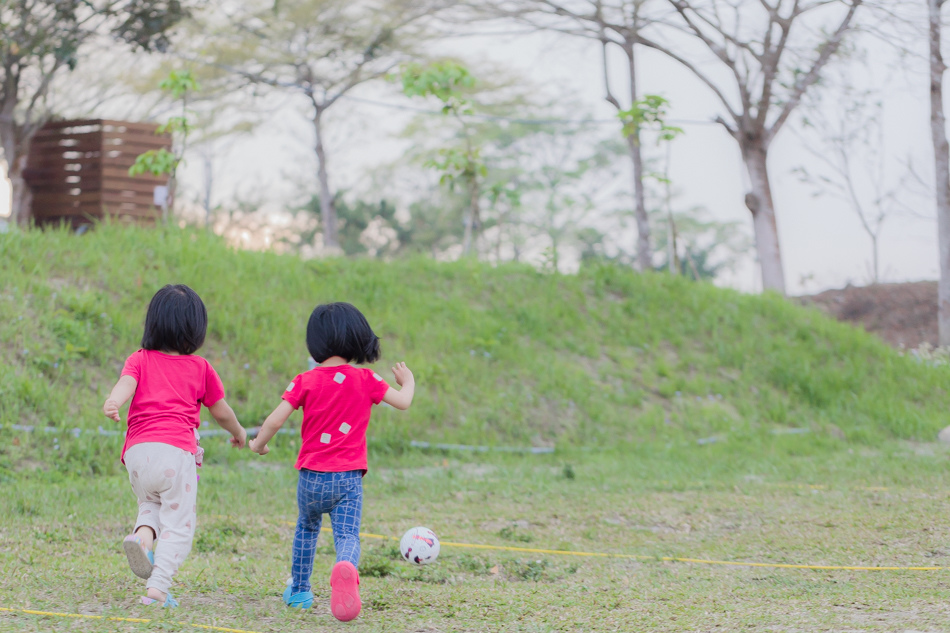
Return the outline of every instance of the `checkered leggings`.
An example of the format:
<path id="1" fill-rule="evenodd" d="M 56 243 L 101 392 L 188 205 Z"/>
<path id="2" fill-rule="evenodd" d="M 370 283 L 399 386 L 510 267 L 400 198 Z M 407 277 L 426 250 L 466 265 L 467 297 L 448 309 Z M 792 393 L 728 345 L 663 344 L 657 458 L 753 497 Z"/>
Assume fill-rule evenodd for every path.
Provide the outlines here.
<path id="1" fill-rule="evenodd" d="M 298 516 L 293 544 L 293 555 L 292 572 L 294 593 L 311 590 L 310 580 L 323 514 L 327 512 L 330 516 L 337 562 L 348 561 L 357 567 L 360 556 L 360 544 L 359 535 L 362 507 L 362 471 L 332 472 L 318 472 L 302 469 L 299 476 L 297 496 Z"/>

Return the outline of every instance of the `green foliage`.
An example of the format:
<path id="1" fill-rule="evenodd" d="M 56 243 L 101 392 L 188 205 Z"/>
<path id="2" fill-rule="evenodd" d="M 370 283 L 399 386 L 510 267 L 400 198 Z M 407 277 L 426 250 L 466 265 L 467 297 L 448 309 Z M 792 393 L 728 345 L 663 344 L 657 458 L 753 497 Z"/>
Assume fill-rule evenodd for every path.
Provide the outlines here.
<path id="1" fill-rule="evenodd" d="M 493 267 L 472 262 L 439 263 L 421 258 L 382 263 L 371 259 L 306 261 L 273 253 L 238 251 L 206 232 L 101 225 L 81 237 L 64 230 L 23 231 L 0 235 L 0 340 L 5 360 L 0 366 L 0 423 L 50 428 L 0 443 L 0 476 L 33 468 L 83 475 L 117 473 L 122 438 L 97 435 L 97 427 L 114 431 L 124 428 L 104 418 L 100 409 L 126 358 L 139 344 L 146 307 L 153 293 L 165 283 L 186 282 L 202 296 L 209 313 L 208 338 L 201 352 L 222 376 L 229 401 L 246 427 L 259 424 L 280 400 L 281 389 L 308 365 L 303 333 L 309 313 L 318 302 L 346 299 L 362 309 L 382 340 L 383 358 L 373 368 L 389 381 L 391 364 L 404 359 L 416 374 L 419 391 L 408 412 L 376 408 L 368 435 L 373 452 L 398 454 L 413 439 L 463 444 L 610 448 L 687 442 L 722 434 L 732 442 L 772 437 L 773 428 L 809 427 L 815 437 L 847 436 L 848 441 L 874 445 L 886 438 L 931 439 L 945 424 L 950 366 L 933 367 L 902 356 L 868 334 L 772 295 L 750 296 L 667 275 L 638 274 L 612 264 L 586 264 L 577 275 L 544 274 L 528 266 L 509 264 Z M 210 466 L 248 459 L 248 452 L 230 451 L 224 438 L 210 436 L 202 441 Z M 277 436 L 272 444 L 274 460 L 292 460 L 300 444 L 294 433 Z M 560 471 L 565 458 L 552 475 L 567 484 Z M 291 430 L 299 424 L 299 412 L 289 422 Z M 77 438 L 69 432 L 74 427 L 86 431 Z"/>
<path id="2" fill-rule="evenodd" d="M 129 169 L 129 175 L 134 177 L 138 175 L 149 174 L 155 176 L 169 175 L 174 173 L 179 163 L 179 159 L 177 155 L 164 148 L 156 150 L 149 150 L 137 156 L 135 162 Z"/>
<path id="3" fill-rule="evenodd" d="M 458 182 L 468 183 L 487 176 L 488 168 L 480 158 L 481 151 L 476 147 L 470 148 L 444 148 L 437 151 L 438 158 L 426 161 L 423 166 L 441 171 L 440 184 L 454 188 Z"/>
<path id="4" fill-rule="evenodd" d="M 452 60 L 441 60 L 430 64 L 410 63 L 404 66 L 400 75 L 404 94 L 410 97 L 434 97 L 441 100 L 444 114 L 472 114 L 471 101 L 464 95 L 476 86 L 476 80 L 465 67 Z"/>
<path id="5" fill-rule="evenodd" d="M 414 237 L 416 225 L 411 223 L 407 224 L 396 218 L 396 207 L 385 199 L 371 202 L 359 199 L 352 202 L 341 196 L 337 196 L 334 201 L 338 222 L 338 238 L 344 254 L 350 256 L 360 256 L 372 253 L 377 257 L 391 256 L 406 250 Z M 322 228 L 320 198 L 314 194 L 299 210 L 306 212 L 311 215 L 315 225 L 309 230 L 299 233 L 301 243 L 311 243 Z M 364 234 L 373 223 L 378 229 L 372 248 L 368 245 Z"/>
<path id="6" fill-rule="evenodd" d="M 671 218 L 661 211 L 651 212 L 650 216 L 656 251 L 661 258 L 655 269 L 659 272 L 668 271 L 669 239 L 668 222 L 672 219 L 676 234 L 676 264 L 678 273 L 690 279 L 713 280 L 723 272 L 732 271 L 753 248 L 752 241 L 740 221 L 720 221 L 710 217 L 706 209 L 694 208 L 673 212 Z"/>
<path id="7" fill-rule="evenodd" d="M 179 152 L 173 152 L 163 148 L 147 151 L 138 156 L 128 172 L 131 177 L 146 174 L 157 176 L 174 176 L 182 160 L 182 152 L 192 128 L 188 118 L 188 112 L 186 106 L 188 94 L 198 90 L 199 86 L 191 70 L 173 70 L 158 84 L 161 90 L 170 94 L 174 101 L 181 101 L 182 112 L 180 116 L 171 117 L 167 122 L 157 128 L 156 134 L 170 134 L 178 140 Z"/>
<path id="8" fill-rule="evenodd" d="M 620 111 L 617 115 L 623 124 L 623 136 L 628 137 L 633 136 L 645 129 L 653 129 L 658 132 L 658 142 L 665 141 L 671 141 L 684 132 L 682 128 L 666 125 L 668 100 L 658 95 L 645 95 L 643 99 L 635 101 L 629 109 Z"/>
<path id="9" fill-rule="evenodd" d="M 187 93 L 197 91 L 199 87 L 198 83 L 193 73 L 189 68 L 182 70 L 174 70 L 170 71 L 168 76 L 159 83 L 159 88 L 163 91 L 170 93 L 172 98 L 177 101 L 184 98 Z"/>

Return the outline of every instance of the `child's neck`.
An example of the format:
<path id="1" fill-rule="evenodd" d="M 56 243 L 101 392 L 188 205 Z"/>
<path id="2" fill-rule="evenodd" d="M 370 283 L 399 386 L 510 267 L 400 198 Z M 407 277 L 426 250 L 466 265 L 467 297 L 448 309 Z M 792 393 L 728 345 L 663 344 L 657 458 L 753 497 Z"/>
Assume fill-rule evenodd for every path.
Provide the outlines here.
<path id="1" fill-rule="evenodd" d="M 328 358 L 319 365 L 322 367 L 333 367 L 342 365 L 350 363 L 349 361 L 339 356 L 333 356 Z"/>

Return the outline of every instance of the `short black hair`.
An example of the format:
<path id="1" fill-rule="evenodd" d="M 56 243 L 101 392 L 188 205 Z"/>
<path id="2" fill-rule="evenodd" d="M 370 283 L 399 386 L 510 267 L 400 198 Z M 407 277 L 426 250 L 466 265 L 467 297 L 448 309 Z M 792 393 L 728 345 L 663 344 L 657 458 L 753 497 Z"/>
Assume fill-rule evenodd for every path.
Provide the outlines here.
<path id="1" fill-rule="evenodd" d="M 379 339 L 375 334 L 363 314 L 353 305 L 343 302 L 318 305 L 313 311 L 308 321 L 306 341 L 310 355 L 318 364 L 335 355 L 357 364 L 372 363 L 378 360 L 381 352 Z"/>
<path id="2" fill-rule="evenodd" d="M 145 350 L 174 351 L 184 355 L 192 354 L 204 344 L 207 327 L 207 313 L 204 303 L 195 291 L 183 284 L 165 285 L 151 299 L 147 312 L 141 346 Z"/>

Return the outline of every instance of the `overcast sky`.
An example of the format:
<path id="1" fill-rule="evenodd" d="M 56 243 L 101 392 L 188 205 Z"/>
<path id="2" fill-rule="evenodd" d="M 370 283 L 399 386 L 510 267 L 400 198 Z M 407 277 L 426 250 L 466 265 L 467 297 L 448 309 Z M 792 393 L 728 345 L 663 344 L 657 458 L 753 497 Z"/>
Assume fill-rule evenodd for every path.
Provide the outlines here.
<path id="1" fill-rule="evenodd" d="M 795 130 L 800 122 L 794 116 L 770 150 L 770 168 L 787 283 L 791 293 L 809 293 L 831 287 L 869 282 L 870 244 L 855 215 L 840 201 L 828 196 L 814 197 L 812 188 L 800 182 L 792 170 L 800 164 L 815 164 Z M 640 55 L 641 92 L 664 95 L 671 102 L 671 115 L 687 132 L 673 144 L 671 177 L 680 194 L 679 206 L 705 206 L 716 219 L 742 221 L 751 235 L 751 219 L 743 201 L 747 180 L 735 142 L 719 126 L 709 123 L 718 112 L 717 103 L 708 90 L 686 71 L 658 55 L 645 52 Z M 599 45 L 563 36 L 518 33 L 470 37 L 451 42 L 443 49 L 466 58 L 512 68 L 548 91 L 580 104 L 577 114 L 612 121 L 614 109 L 605 102 Z M 234 194 L 261 199 L 278 208 L 295 193 L 312 168 L 312 135 L 303 103 L 289 98 L 271 120 L 250 137 L 225 143 L 215 157 L 215 197 L 222 202 Z M 895 54 L 875 44 L 873 82 L 883 86 L 885 145 L 889 160 L 888 173 L 896 176 L 908 158 L 928 180 L 932 178 L 932 152 L 929 136 L 929 100 L 925 60 L 905 60 L 898 71 L 892 70 Z M 368 168 L 398 159 L 406 146 L 394 137 L 412 114 L 351 99 L 330 115 L 328 147 L 332 187 L 357 189 Z M 927 219 L 895 217 L 886 222 L 881 239 L 881 271 L 884 282 L 937 278 L 937 246 L 933 204 L 928 198 L 908 196 L 906 202 Z M 353 96 L 398 106 L 408 105 L 391 87 L 368 87 Z M 721 283 L 749 291 L 760 288 L 752 261 Z M 201 180 L 203 168 L 199 157 L 190 156 L 184 177 L 195 186 Z M 625 75 L 617 62 L 611 72 L 616 92 L 625 90 Z M 604 123 L 604 135 L 618 126 Z"/>

